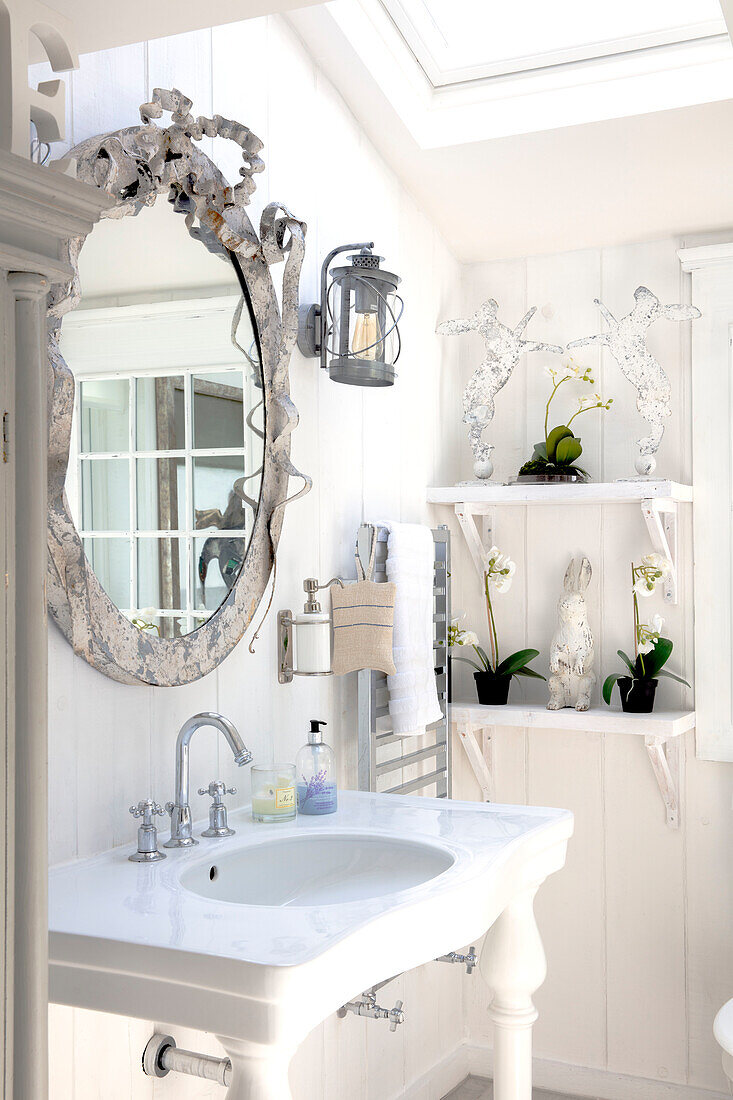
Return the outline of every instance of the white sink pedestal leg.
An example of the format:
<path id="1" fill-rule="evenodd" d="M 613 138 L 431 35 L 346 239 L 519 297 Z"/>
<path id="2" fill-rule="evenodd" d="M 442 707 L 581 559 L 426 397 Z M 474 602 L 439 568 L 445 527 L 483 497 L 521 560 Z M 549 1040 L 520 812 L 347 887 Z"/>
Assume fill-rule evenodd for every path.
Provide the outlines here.
<path id="1" fill-rule="evenodd" d="M 538 886 L 520 895 L 510 903 L 488 932 L 480 958 L 480 970 L 494 996 L 488 1012 L 494 1026 L 494 1100 L 532 1100 L 532 1027 L 538 1015 L 532 1000 L 533 993 L 540 987 L 546 975 L 546 959 L 533 911 L 533 902 Z"/>
<path id="2" fill-rule="evenodd" d="M 250 1041 L 217 1036 L 232 1063 L 232 1082 L 226 1093 L 226 1100 L 293 1100 L 288 1077 L 289 1065 L 294 1051 L 289 1048 L 257 1044 Z"/>

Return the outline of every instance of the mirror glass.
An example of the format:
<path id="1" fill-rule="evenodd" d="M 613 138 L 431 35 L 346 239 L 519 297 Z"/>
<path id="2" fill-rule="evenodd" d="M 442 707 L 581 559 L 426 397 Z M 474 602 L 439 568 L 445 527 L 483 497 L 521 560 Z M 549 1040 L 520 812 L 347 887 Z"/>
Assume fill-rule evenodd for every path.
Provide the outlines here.
<path id="1" fill-rule="evenodd" d="M 135 217 L 102 220 L 87 239 L 78 259 L 82 301 L 62 322 L 60 350 L 75 378 L 75 411 L 66 487 L 70 508 L 90 564 L 114 604 L 140 628 L 173 639 L 197 629 L 214 613 L 237 580 L 252 532 L 260 495 L 264 433 L 263 389 L 254 320 L 243 298 L 230 258 L 211 253 L 187 232 L 184 218 L 162 198 Z"/>

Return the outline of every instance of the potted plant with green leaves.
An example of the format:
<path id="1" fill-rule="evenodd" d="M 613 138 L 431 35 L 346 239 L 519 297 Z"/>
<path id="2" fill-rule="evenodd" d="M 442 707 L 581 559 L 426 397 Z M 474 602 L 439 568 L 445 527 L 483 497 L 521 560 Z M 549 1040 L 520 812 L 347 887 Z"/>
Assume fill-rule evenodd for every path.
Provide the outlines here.
<path id="1" fill-rule="evenodd" d="M 652 713 L 659 677 L 666 677 L 690 687 L 686 680 L 664 668 L 673 651 L 673 642 L 661 634 L 665 621 L 656 613 L 649 623 L 641 623 L 638 599 L 652 596 L 657 588 L 671 573 L 672 564 L 658 552 L 642 556 L 639 566 L 632 563 L 631 574 L 635 650 L 633 660 L 622 650 L 617 651 L 628 671 L 610 674 L 604 682 L 602 692 L 604 701 L 610 706 L 614 686 L 618 684 L 622 710 L 632 713 Z"/>
<path id="2" fill-rule="evenodd" d="M 518 480 L 536 481 L 587 481 L 591 475 L 576 463 L 583 450 L 580 438 L 570 426 L 581 415 L 594 409 L 608 410 L 613 402 L 612 398 L 605 400 L 597 393 L 578 397 L 578 407 L 566 422 L 550 428 L 550 411 L 552 402 L 562 385 L 568 382 L 595 384 L 590 367 L 583 367 L 570 358 L 559 368 L 549 364 L 544 370 L 551 380 L 552 386 L 546 405 L 544 425 L 544 440 L 535 444 L 532 458 L 519 469 Z"/>
<path id="3" fill-rule="evenodd" d="M 487 567 L 484 573 L 484 592 L 489 631 L 490 655 L 479 645 L 478 637 L 473 631 L 459 630 L 457 624 L 451 626 L 449 644 L 453 647 L 472 646 L 479 661 L 466 657 L 453 656 L 454 660 L 460 660 L 473 666 L 479 704 L 504 705 L 508 702 L 509 687 L 514 676 L 520 676 L 545 680 L 544 676 L 529 667 L 530 662 L 540 654 L 538 650 L 529 648 L 517 651 L 500 661 L 498 637 L 492 601 L 492 592 L 502 594 L 509 590 L 517 565 L 506 555 L 502 555 L 497 547 L 492 547 L 488 555 Z"/>

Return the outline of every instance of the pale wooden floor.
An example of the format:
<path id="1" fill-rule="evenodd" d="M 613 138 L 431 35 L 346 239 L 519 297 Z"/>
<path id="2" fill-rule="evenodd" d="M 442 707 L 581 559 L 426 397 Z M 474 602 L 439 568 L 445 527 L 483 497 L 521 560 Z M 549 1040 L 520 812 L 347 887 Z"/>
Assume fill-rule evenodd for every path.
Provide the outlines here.
<path id="1" fill-rule="evenodd" d="M 492 1100 L 493 1092 L 490 1080 L 485 1078 L 469 1077 L 460 1085 L 445 1096 L 442 1100 Z M 556 1093 L 538 1090 L 534 1090 L 533 1096 L 535 1100 L 569 1100 L 571 1099 Z"/>

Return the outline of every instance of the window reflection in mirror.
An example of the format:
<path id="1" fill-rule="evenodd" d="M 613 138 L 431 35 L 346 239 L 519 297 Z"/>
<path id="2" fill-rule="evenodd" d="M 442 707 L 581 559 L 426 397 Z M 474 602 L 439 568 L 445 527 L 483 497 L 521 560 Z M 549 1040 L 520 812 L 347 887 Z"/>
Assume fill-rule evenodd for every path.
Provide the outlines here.
<path id="1" fill-rule="evenodd" d="M 96 227 L 80 255 L 80 274 L 83 296 L 80 308 L 63 319 L 60 349 L 76 380 L 74 431 L 66 484 L 70 506 L 88 558 L 103 587 L 119 609 L 141 627 L 168 639 L 185 635 L 204 623 L 229 594 L 240 572 L 256 516 L 263 458 L 262 391 L 253 323 L 244 307 L 235 338 L 245 354 L 231 341 L 231 326 L 241 296 L 231 263 L 211 254 L 187 233 L 183 218 L 159 203 L 134 218 L 103 222 Z M 141 247 L 140 263 L 133 263 L 129 251 Z"/>

